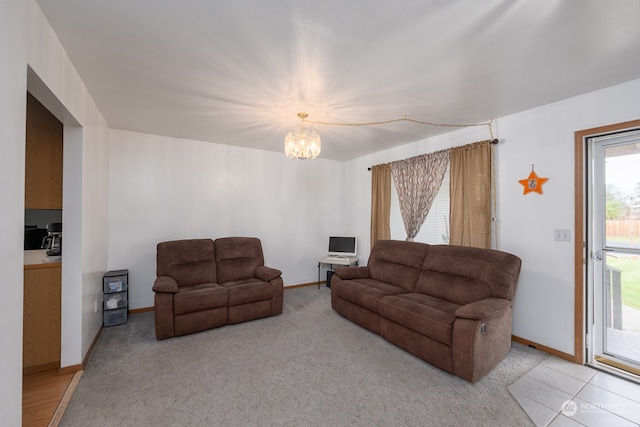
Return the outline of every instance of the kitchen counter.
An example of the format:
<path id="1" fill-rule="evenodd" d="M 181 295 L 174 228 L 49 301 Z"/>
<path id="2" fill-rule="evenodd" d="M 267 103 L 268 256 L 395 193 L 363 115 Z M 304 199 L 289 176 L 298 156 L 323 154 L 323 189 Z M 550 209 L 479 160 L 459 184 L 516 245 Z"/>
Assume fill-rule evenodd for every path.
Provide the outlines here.
<path id="1" fill-rule="evenodd" d="M 37 250 L 28 250 L 24 251 L 24 269 L 47 268 L 60 267 L 62 258 L 61 256 L 46 256 L 46 249 L 39 249 Z"/>

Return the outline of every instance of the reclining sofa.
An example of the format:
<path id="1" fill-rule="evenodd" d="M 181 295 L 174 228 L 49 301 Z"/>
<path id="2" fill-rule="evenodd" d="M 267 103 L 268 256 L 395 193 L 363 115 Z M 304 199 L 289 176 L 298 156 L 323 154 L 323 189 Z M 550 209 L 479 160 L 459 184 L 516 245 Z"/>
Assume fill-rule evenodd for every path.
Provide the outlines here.
<path id="1" fill-rule="evenodd" d="M 194 239 L 163 242 L 157 244 L 157 277 L 153 285 L 154 297 L 155 332 L 157 340 L 198 332 L 225 325 L 281 314 L 283 306 L 283 283 L 280 270 L 264 266 L 262 247 L 259 239 L 250 237 L 227 237 L 216 239 Z"/>
<path id="2" fill-rule="evenodd" d="M 512 303 L 522 262 L 517 256 L 501 251 L 449 245 L 429 245 L 416 242 L 381 240 L 375 243 L 366 266 L 338 268 L 332 278 L 331 295 L 332 308 L 339 314 L 388 340 L 392 343 L 441 369 L 474 383 L 486 374 L 507 354 L 511 347 Z"/>

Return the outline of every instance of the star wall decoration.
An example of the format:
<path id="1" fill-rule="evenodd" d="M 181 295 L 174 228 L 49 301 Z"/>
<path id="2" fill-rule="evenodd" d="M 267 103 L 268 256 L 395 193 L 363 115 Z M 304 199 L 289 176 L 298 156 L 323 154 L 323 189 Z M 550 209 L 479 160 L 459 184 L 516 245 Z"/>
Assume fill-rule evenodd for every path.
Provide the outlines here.
<path id="1" fill-rule="evenodd" d="M 533 164 L 532 166 L 532 170 L 527 179 L 517 181 L 524 187 L 523 195 L 534 192 L 539 194 L 543 193 L 542 189 L 542 185 L 547 182 L 549 178 L 538 177 L 538 176 L 533 169 Z"/>

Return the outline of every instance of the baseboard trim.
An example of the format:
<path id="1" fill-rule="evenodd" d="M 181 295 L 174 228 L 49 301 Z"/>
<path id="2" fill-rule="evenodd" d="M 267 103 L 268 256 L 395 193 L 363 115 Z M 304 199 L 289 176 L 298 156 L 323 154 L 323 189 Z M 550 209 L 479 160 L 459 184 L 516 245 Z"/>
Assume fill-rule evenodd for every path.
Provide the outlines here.
<path id="1" fill-rule="evenodd" d="M 512 335 L 512 340 L 514 341 L 545 352 L 557 357 L 567 360 L 571 362 L 581 364 L 581 362 L 577 361 L 574 355 L 568 354 L 552 348 L 539 344 L 529 340 Z"/>
<path id="2" fill-rule="evenodd" d="M 83 370 L 83 364 L 76 364 L 78 365 L 74 365 L 63 367 L 61 367 L 58 371 L 58 375 L 62 375 L 74 373 L 78 372 Z"/>
<path id="3" fill-rule="evenodd" d="M 101 334 L 104 327 L 105 326 L 101 325 L 83 359 L 81 364 L 73 365 L 63 367 L 57 366 L 59 375 L 74 373 L 83 370 L 86 365 L 91 354 Z"/>
<path id="4" fill-rule="evenodd" d="M 292 289 L 305 287 L 314 286 L 318 286 L 319 284 L 323 284 L 327 282 L 322 281 L 324 282 L 313 282 L 300 284 L 287 286 L 284 286 L 283 290 Z"/>
<path id="5" fill-rule="evenodd" d="M 58 426 L 67 407 L 71 399 L 81 377 L 84 371 L 80 370 L 81 371 L 76 372 L 70 383 L 64 393 L 61 400 L 58 405 L 50 421 L 49 422 L 48 427 L 56 427 Z"/>
<path id="6" fill-rule="evenodd" d="M 91 354 L 102 332 L 104 328 L 104 324 L 103 326 L 102 324 L 98 331 L 84 357 L 82 363 L 82 367 L 86 366 L 86 365 Z"/>
<path id="7" fill-rule="evenodd" d="M 136 314 L 145 312 L 149 312 L 154 311 L 154 307 L 143 307 L 145 308 L 141 308 L 129 310 L 129 314 Z"/>

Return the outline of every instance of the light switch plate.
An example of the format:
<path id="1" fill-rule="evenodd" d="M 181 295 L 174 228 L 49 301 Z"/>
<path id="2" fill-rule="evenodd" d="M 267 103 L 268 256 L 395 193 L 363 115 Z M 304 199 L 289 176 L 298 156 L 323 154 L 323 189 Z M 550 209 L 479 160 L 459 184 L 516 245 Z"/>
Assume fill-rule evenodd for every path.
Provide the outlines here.
<path id="1" fill-rule="evenodd" d="M 554 240 L 557 241 L 564 241 L 568 242 L 571 241 L 571 234 L 570 229 L 554 229 Z"/>

